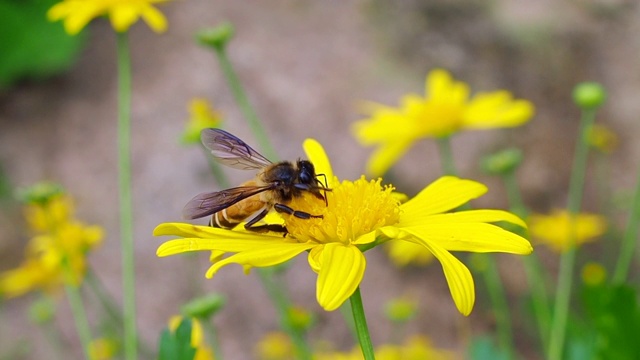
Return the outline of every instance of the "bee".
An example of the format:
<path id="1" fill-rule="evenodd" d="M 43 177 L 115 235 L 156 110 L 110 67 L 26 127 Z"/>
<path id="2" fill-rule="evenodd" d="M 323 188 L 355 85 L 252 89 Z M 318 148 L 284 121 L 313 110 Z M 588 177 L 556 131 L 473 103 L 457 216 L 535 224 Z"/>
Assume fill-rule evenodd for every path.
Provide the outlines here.
<path id="1" fill-rule="evenodd" d="M 286 233 L 286 228 L 281 225 L 269 224 L 255 225 L 273 209 L 278 212 L 288 214 L 303 219 L 322 218 L 322 215 L 314 215 L 293 209 L 287 205 L 293 198 L 300 197 L 305 190 L 326 203 L 326 191 L 330 191 L 326 185 L 326 175 L 316 173 L 311 161 L 299 159 L 295 162 L 284 161 L 273 163 L 237 137 L 221 129 L 204 129 L 201 133 L 201 139 L 204 146 L 209 149 L 217 161 L 232 168 L 257 171 L 255 178 L 245 182 L 239 186 L 216 192 L 201 193 L 189 201 L 184 208 L 183 215 L 186 219 L 196 219 L 211 215 L 210 226 L 222 228 L 232 228 L 242 222 L 246 222 L 244 226 L 247 230 L 262 232 L 273 231 Z M 324 184 L 317 178 L 325 176 Z"/>

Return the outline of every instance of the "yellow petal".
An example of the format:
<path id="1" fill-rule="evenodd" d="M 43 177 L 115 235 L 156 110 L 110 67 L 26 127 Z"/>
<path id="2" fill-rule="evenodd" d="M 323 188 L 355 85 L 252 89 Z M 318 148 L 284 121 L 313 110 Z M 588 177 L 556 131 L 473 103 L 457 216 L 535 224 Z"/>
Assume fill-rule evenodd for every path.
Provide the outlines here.
<path id="1" fill-rule="evenodd" d="M 144 6 L 140 14 L 153 31 L 157 33 L 161 33 L 167 30 L 167 21 L 165 17 L 162 12 L 152 6 Z"/>
<path id="2" fill-rule="evenodd" d="M 475 300 L 475 295 L 474 282 L 470 272 L 467 267 L 445 249 L 430 242 L 425 241 L 421 239 L 417 239 L 416 243 L 419 243 L 428 248 L 440 262 L 444 272 L 452 297 L 457 308 L 463 315 L 468 316 L 472 311 Z"/>
<path id="3" fill-rule="evenodd" d="M 319 273 L 320 270 L 322 266 L 322 256 L 324 248 L 324 245 L 319 245 L 315 247 L 309 252 L 308 261 L 311 268 L 314 272 Z"/>
<path id="4" fill-rule="evenodd" d="M 302 252 L 314 248 L 317 244 L 308 244 L 289 243 L 285 244 L 265 245 L 248 251 L 244 251 L 231 256 L 216 263 L 211 266 L 206 273 L 206 277 L 211 278 L 221 268 L 232 263 L 236 263 L 244 266 L 257 267 L 266 267 L 275 265 L 286 262 Z"/>
<path id="5" fill-rule="evenodd" d="M 487 192 L 487 187 L 481 183 L 470 180 L 461 179 L 451 176 L 443 176 L 428 186 L 424 189 L 412 199 L 400 206 L 403 211 L 400 221 L 402 223 L 404 217 L 408 217 L 406 221 L 410 222 L 418 218 L 423 218 L 429 215 L 446 212 L 482 195 Z"/>
<path id="6" fill-rule="evenodd" d="M 529 121 L 534 114 L 534 107 L 532 103 L 522 99 L 514 100 L 511 94 L 506 91 L 497 91 L 486 93 L 480 93 L 475 96 L 468 105 L 463 116 L 464 128 L 482 129 L 502 127 L 512 127 L 519 126 Z"/>
<path id="7" fill-rule="evenodd" d="M 295 241 L 288 238 L 284 238 L 279 234 L 263 234 L 249 231 L 237 230 L 233 230 L 197 225 L 186 223 L 162 223 L 155 228 L 153 232 L 153 236 L 160 236 L 171 235 L 188 238 L 205 238 L 212 239 L 235 240 L 250 240 L 261 241 L 265 239 L 275 239 L 275 241 L 280 241 L 285 240 L 291 242 Z"/>
<path id="8" fill-rule="evenodd" d="M 383 175 L 403 156 L 413 143 L 413 140 L 397 140 L 397 141 L 381 143 L 371 156 L 367 164 L 367 173 L 375 178 Z"/>
<path id="9" fill-rule="evenodd" d="M 338 243 L 330 243 L 325 245 L 322 254 L 322 265 L 318 277 L 316 290 L 318 303 L 327 311 L 333 311 L 342 305 L 353 293 L 359 285 L 364 275 L 366 264 L 366 259 L 360 250 L 354 246 L 348 246 Z"/>
<path id="10" fill-rule="evenodd" d="M 332 183 L 334 179 L 332 168 L 329 160 L 327 155 L 322 146 L 319 142 L 314 139 L 308 138 L 303 143 L 303 148 L 309 160 L 314 166 L 316 174 L 324 174 L 326 178 L 327 184 L 331 189 Z"/>
<path id="11" fill-rule="evenodd" d="M 441 214 L 437 214 L 426 217 L 418 217 L 411 213 L 407 213 L 402 219 L 401 226 L 425 225 L 430 224 L 442 224 L 483 223 L 498 222 L 502 221 L 507 222 L 526 228 L 527 226 L 523 219 L 507 211 L 488 209 L 483 210 L 472 210 Z"/>
<path id="12" fill-rule="evenodd" d="M 187 252 L 200 251 L 212 251 L 214 250 L 226 252 L 237 252 L 248 251 L 275 244 L 268 238 L 258 240 L 236 239 L 228 239 L 220 238 L 214 239 L 192 238 L 181 239 L 171 240 L 164 243 L 158 248 L 156 254 L 160 257 L 164 257 Z M 283 243 L 287 245 L 292 243 Z"/>
<path id="13" fill-rule="evenodd" d="M 127 5 L 123 4 L 116 7 L 112 7 L 110 10 L 109 18 L 114 29 L 118 32 L 122 32 L 126 31 L 138 20 L 139 16 L 139 9 L 132 5 Z"/>
<path id="14" fill-rule="evenodd" d="M 457 104 L 461 104 L 466 102 L 469 95 L 469 88 L 467 84 L 455 81 L 447 71 L 442 69 L 435 69 L 430 71 L 427 77 L 425 90 L 426 94 L 430 100 L 441 102 Z"/>
<path id="15" fill-rule="evenodd" d="M 477 223 L 455 224 L 439 224 L 421 225 L 401 228 L 401 230 L 411 234 L 414 237 L 400 237 L 404 240 L 421 243 L 427 241 L 430 243 L 435 243 L 439 246 L 449 251 L 464 251 L 484 253 L 485 252 L 501 252 L 517 254 L 530 254 L 533 250 L 532 246 L 527 240 L 520 236 L 505 230 L 495 225 L 483 223 Z"/>

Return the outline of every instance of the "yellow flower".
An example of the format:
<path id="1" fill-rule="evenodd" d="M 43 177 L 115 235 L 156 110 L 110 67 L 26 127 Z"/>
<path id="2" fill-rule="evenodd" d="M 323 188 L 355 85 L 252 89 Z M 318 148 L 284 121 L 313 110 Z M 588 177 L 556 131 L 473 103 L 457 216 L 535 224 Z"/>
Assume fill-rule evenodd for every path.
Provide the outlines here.
<path id="1" fill-rule="evenodd" d="M 89 345 L 89 356 L 90 360 L 107 360 L 115 358 L 118 351 L 119 345 L 115 339 L 107 338 L 102 338 L 94 339 Z"/>
<path id="2" fill-rule="evenodd" d="M 396 108 L 374 103 L 367 103 L 364 109 L 371 117 L 355 123 L 353 129 L 356 136 L 363 145 L 374 145 L 378 146 L 367 165 L 367 173 L 377 176 L 384 174 L 411 146 L 416 141 L 423 138 L 444 138 L 463 130 L 515 127 L 525 123 L 534 115 L 534 107 L 529 101 L 513 98 L 512 94 L 504 90 L 477 94 L 470 98 L 468 85 L 454 80 L 446 70 L 435 69 L 428 74 L 426 82 L 426 95 L 409 94 L 402 97 L 400 107 Z"/>
<path id="3" fill-rule="evenodd" d="M 203 98 L 193 98 L 189 105 L 189 111 L 190 117 L 182 136 L 182 142 L 185 144 L 200 144 L 200 134 L 203 129 L 208 128 L 215 128 L 219 127 L 222 121 L 220 113 L 211 107 L 208 101 Z"/>
<path id="4" fill-rule="evenodd" d="M 126 32 L 140 17 L 144 19 L 151 28 L 157 33 L 164 32 L 167 27 L 167 21 L 163 14 L 152 5 L 166 2 L 171 0 L 63 0 L 49 9 L 47 16 L 50 21 L 56 21 L 63 20 L 65 31 L 72 36 L 78 33 L 93 19 L 102 16 L 108 16 L 114 29 L 118 32 Z"/>
<path id="5" fill-rule="evenodd" d="M 454 355 L 452 352 L 435 348 L 428 337 L 419 335 L 414 335 L 406 340 L 403 345 L 384 345 L 379 347 L 375 352 L 376 359 L 381 360 L 413 360 L 432 359 L 436 360 L 455 359 Z"/>
<path id="6" fill-rule="evenodd" d="M 268 334 L 258 342 L 256 351 L 258 359 L 265 360 L 284 360 L 295 359 L 295 350 L 289 336 L 281 332 L 273 332 Z"/>
<path id="7" fill-rule="evenodd" d="M 529 217 L 528 221 L 530 234 L 542 244 L 547 246 L 552 250 L 559 253 L 569 250 L 571 246 L 571 225 L 569 213 L 565 210 L 553 210 L 550 215 L 534 214 Z M 580 213 L 575 216 L 575 237 L 573 240 L 575 247 L 584 243 L 593 241 L 607 230 L 607 223 L 605 218 L 594 214 Z"/>
<path id="8" fill-rule="evenodd" d="M 595 124 L 588 130 L 587 135 L 587 143 L 592 147 L 601 152 L 606 154 L 610 154 L 617 148 L 618 144 L 618 138 L 616 134 L 612 131 L 606 127 L 602 125 Z"/>
<path id="9" fill-rule="evenodd" d="M 409 242 L 396 242 L 388 242 L 385 247 L 392 262 L 398 267 L 402 267 L 410 265 L 424 266 L 433 262 L 434 258 L 432 253 L 428 249 L 421 245 Z"/>
<path id="10" fill-rule="evenodd" d="M 191 318 L 192 329 L 191 330 L 191 347 L 197 349 L 193 360 L 214 360 L 213 350 L 204 342 L 204 335 L 203 331 L 202 326 L 199 321 L 195 318 Z M 179 315 L 175 315 L 170 318 L 169 323 L 169 330 L 174 333 L 180 325 L 183 319 L 183 317 Z"/>
<path id="11" fill-rule="evenodd" d="M 417 315 L 418 305 L 416 299 L 408 297 L 398 298 L 390 300 L 385 306 L 385 314 L 391 321 L 399 323 L 403 323 L 408 321 L 415 317 L 416 313 Z"/>
<path id="12" fill-rule="evenodd" d="M 26 212 L 27 221 L 32 229 L 38 234 L 32 238 L 26 248 L 26 257 L 22 264 L 17 268 L 0 273 L 0 294 L 6 298 L 17 297 L 33 290 L 54 291 L 64 284 L 79 285 L 83 279 L 86 268 L 86 259 L 88 252 L 100 244 L 103 237 L 103 229 L 97 226 L 88 226 L 74 219 L 71 199 L 65 196 L 59 195 L 44 203 L 28 205 Z"/>
<path id="13" fill-rule="evenodd" d="M 593 286 L 597 286 L 603 284 L 606 279 L 607 273 L 605 268 L 601 264 L 594 262 L 589 262 L 583 266 L 582 271 L 582 277 L 583 281 L 586 285 Z"/>
<path id="14" fill-rule="evenodd" d="M 449 176 L 438 179 L 406 203 L 399 204 L 391 186 L 381 186 L 381 180 L 367 180 L 363 177 L 355 181 L 340 181 L 332 175 L 329 161 L 322 147 L 314 140 L 308 139 L 304 145 L 307 155 L 319 173 L 326 173 L 331 191 L 326 193 L 327 204 L 310 195 L 294 199 L 289 205 L 295 209 L 323 216 L 323 218 L 299 219 L 293 216 L 284 216 L 288 234 L 285 238 L 280 234 L 261 234 L 180 223 L 161 223 L 154 231 L 155 236 L 174 235 L 184 238 L 167 241 L 158 248 L 157 256 L 166 256 L 193 251 L 221 251 L 233 254 L 213 264 L 205 276 L 212 277 L 224 266 L 234 263 L 247 267 L 267 267 L 285 262 L 303 252 L 308 252 L 309 265 L 318 275 L 316 286 L 317 301 L 327 311 L 335 310 L 354 293 L 364 276 L 366 261 L 363 250 L 388 241 L 406 241 L 426 247 L 441 263 L 455 303 L 459 311 L 467 316 L 471 311 L 475 300 L 474 282 L 469 271 L 450 251 L 497 252 L 528 254 L 532 252 L 531 244 L 524 238 L 489 223 L 501 221 L 526 226 L 522 220 L 509 212 L 498 210 L 473 210 L 447 213 L 468 201 L 484 194 L 488 189 L 480 183 Z"/>

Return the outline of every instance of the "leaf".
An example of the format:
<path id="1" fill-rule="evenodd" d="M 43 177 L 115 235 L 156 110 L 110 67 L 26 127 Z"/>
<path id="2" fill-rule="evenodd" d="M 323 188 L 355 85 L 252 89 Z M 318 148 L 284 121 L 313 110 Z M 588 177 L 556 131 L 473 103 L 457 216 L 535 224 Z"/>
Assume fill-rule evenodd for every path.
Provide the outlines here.
<path id="1" fill-rule="evenodd" d="M 65 33 L 61 23 L 54 23 L 47 21 L 46 12 L 58 0 L 26 0 L 22 1 L 0 0 L 0 12 L 3 16 L 0 22 L 0 66 L 0 89 L 5 89 L 19 80 L 26 78 L 38 80 L 59 73 L 72 65 L 84 43 L 85 36 L 70 36 Z"/>
<path id="2" fill-rule="evenodd" d="M 191 339 L 192 325 L 191 320 L 184 318 L 174 333 L 167 328 L 162 331 L 160 339 L 158 360 L 193 360 L 197 349 L 191 346 Z"/>

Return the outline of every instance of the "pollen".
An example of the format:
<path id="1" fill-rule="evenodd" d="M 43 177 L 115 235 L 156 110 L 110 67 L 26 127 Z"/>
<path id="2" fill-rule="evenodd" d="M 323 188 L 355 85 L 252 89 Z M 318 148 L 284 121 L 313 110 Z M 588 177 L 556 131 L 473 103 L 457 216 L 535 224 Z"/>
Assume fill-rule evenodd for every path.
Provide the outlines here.
<path id="1" fill-rule="evenodd" d="M 322 215 L 322 218 L 301 219 L 291 215 L 285 216 L 285 222 L 289 235 L 301 242 L 310 242 L 323 243 L 338 242 L 348 245 L 354 242 L 361 236 L 384 226 L 392 225 L 398 222 L 400 213 L 399 202 L 392 194 L 394 188 L 390 186 L 381 186 L 381 179 L 373 180 L 366 180 L 364 176 L 355 181 L 333 181 L 334 186 L 331 190 L 326 192 L 326 203 L 311 194 L 305 193 L 303 197 L 296 198 L 289 204 L 293 209 L 313 215 Z"/>

